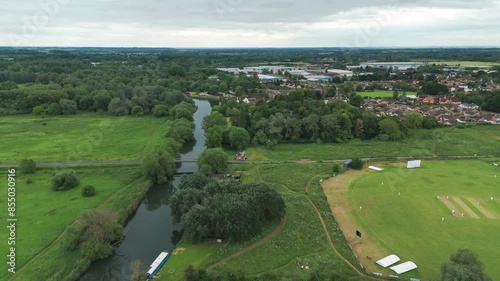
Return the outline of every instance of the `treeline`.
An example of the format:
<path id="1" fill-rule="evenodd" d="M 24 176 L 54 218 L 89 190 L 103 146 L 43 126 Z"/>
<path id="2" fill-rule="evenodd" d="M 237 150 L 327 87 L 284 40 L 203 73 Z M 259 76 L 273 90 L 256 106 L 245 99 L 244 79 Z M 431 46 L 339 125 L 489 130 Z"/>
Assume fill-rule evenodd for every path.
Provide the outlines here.
<path id="1" fill-rule="evenodd" d="M 275 191 L 264 184 L 241 184 L 237 182 L 218 182 L 200 174 L 183 175 L 179 185 L 179 189 L 170 200 L 172 211 L 172 216 L 175 222 L 181 222 L 184 230 L 183 239 L 193 242 L 198 242 L 208 239 L 222 239 L 232 241 L 241 241 L 246 240 L 261 232 L 263 226 L 267 223 L 280 220 L 285 215 L 285 204 L 283 198 Z"/>
<path id="2" fill-rule="evenodd" d="M 473 103 L 481 107 L 482 110 L 500 113 L 500 90 L 495 90 L 497 91 L 489 92 L 484 91 L 467 94 L 459 94 L 456 96 L 464 102 L 469 103 Z"/>
<path id="3" fill-rule="evenodd" d="M 286 95 L 279 95 L 273 100 L 268 102 L 260 101 L 253 105 L 242 103 L 238 103 L 234 100 L 224 100 L 221 105 L 214 107 L 211 115 L 206 117 L 203 123 L 207 136 L 207 145 L 216 147 L 224 144 L 239 148 L 245 147 L 240 140 L 247 140 L 256 145 L 267 145 L 277 142 L 344 142 L 353 139 L 363 139 L 398 140 L 404 138 L 413 129 L 425 128 L 429 129 L 439 126 L 434 116 L 423 116 L 418 113 L 411 113 L 402 121 L 396 117 L 379 117 L 359 107 L 359 103 L 363 99 L 357 95 L 351 95 L 350 104 L 338 99 L 327 103 L 313 92 L 308 90 L 299 90 Z M 227 126 L 227 119 L 231 122 L 232 126 Z"/>

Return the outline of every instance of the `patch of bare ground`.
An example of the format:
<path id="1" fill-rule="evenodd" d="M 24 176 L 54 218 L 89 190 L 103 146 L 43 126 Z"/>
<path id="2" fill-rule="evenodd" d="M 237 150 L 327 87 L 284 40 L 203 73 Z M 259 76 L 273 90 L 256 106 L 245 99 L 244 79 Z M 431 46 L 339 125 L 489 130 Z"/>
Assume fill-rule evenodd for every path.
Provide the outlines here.
<path id="1" fill-rule="evenodd" d="M 350 206 L 348 194 L 349 187 L 353 180 L 365 173 L 369 170 L 358 171 L 350 170 L 342 174 L 322 182 L 322 186 L 330 206 L 331 210 L 343 233 L 361 264 L 365 267 L 367 272 L 381 272 L 387 274 L 392 273 L 387 270 L 382 270 L 375 266 L 375 261 L 380 258 L 389 255 L 378 243 L 376 239 L 372 239 L 369 234 L 365 233 L 364 232 L 362 241 L 357 240 L 355 233 L 358 229 L 354 223 L 353 208 Z"/>
<path id="2" fill-rule="evenodd" d="M 458 197 L 453 197 L 453 199 L 464 211 L 467 216 L 474 219 L 479 219 L 480 217 L 471 209 Z"/>
<path id="3" fill-rule="evenodd" d="M 476 206 L 477 209 L 485 216 L 490 219 L 495 219 L 497 218 L 496 215 L 489 211 L 480 204 L 480 201 L 473 198 L 467 198 L 468 201 Z"/>

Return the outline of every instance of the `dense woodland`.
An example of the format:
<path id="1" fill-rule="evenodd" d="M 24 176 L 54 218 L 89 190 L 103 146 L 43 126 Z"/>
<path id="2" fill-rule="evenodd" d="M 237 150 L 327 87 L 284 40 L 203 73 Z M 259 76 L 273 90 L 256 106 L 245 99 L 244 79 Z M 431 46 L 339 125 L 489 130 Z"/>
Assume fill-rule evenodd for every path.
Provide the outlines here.
<path id="1" fill-rule="evenodd" d="M 200 174 L 183 175 L 178 190 L 170 200 L 172 211 L 172 216 L 175 222 L 182 222 L 184 232 L 183 237 L 186 241 L 199 242 L 208 239 L 222 239 L 232 241 L 242 241 L 250 238 L 259 233 L 265 224 L 277 221 L 285 215 L 285 204 L 283 199 L 275 190 L 270 188 L 265 184 L 248 184 L 244 185 L 237 182 L 218 182 Z"/>

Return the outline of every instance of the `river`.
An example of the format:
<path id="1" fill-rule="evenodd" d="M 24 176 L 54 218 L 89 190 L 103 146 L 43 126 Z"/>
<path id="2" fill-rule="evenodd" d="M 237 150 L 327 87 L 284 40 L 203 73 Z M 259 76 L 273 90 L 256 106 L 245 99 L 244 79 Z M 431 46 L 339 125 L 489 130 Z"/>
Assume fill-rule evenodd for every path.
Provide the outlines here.
<path id="1" fill-rule="evenodd" d="M 168 200 L 179 183 L 180 176 L 176 176 L 169 184 L 160 186 L 153 186 L 147 194 L 145 199 L 139 207 L 136 213 L 127 224 L 125 231 L 125 237 L 121 244 L 115 249 L 114 253 L 111 257 L 93 263 L 89 269 L 80 279 L 80 281 L 129 281 L 131 275 L 130 262 L 134 260 L 140 260 L 142 269 L 146 271 L 149 266 L 162 251 L 172 251 L 174 247 L 172 240 L 173 231 L 179 231 L 181 228 L 180 224 L 174 224 L 171 217 L 171 211 Z M 183 159 L 197 159 L 199 155 L 205 148 L 205 138 L 202 123 L 204 117 L 210 114 L 212 107 L 209 101 L 199 100 L 194 100 L 198 108 L 194 116 L 194 121 L 196 125 L 195 132 L 196 142 L 184 146 L 181 151 Z M 182 163 L 177 171 L 181 173 L 197 172 L 197 163 Z"/>

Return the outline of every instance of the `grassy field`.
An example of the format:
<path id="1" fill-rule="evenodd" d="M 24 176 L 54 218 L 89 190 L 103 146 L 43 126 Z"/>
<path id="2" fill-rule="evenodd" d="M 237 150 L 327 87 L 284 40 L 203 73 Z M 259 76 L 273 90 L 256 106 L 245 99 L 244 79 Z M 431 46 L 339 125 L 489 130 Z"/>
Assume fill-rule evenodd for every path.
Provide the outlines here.
<path id="1" fill-rule="evenodd" d="M 247 153 L 250 160 L 275 160 L 294 161 L 298 159 L 329 160 L 349 159 L 357 157 L 364 158 L 384 157 L 459 156 L 490 155 L 500 155 L 500 126 L 477 126 L 466 129 L 446 128 L 441 128 L 433 130 L 422 130 L 414 131 L 413 135 L 401 141 L 389 142 L 373 140 L 369 141 L 363 141 L 357 140 L 345 143 L 333 144 L 277 144 L 273 150 L 269 150 L 263 147 L 252 147 L 247 149 Z"/>
<path id="2" fill-rule="evenodd" d="M 338 202 L 333 206 L 343 206 L 351 225 L 342 225 L 348 240 L 354 241 L 354 228 L 363 232 L 363 242 L 354 246 L 356 251 L 370 271 L 387 272 L 373 263 L 376 260 L 390 254 L 396 254 L 404 261 L 413 260 L 419 268 L 413 272 L 402 275 L 402 277 L 414 277 L 428 280 L 438 275 L 440 264 L 459 248 L 466 247 L 476 251 L 486 266 L 486 272 L 495 280 L 500 279 L 500 269 L 497 265 L 499 250 L 497 246 L 497 238 L 494 234 L 500 232 L 500 176 L 500 169 L 484 161 L 472 160 L 468 161 L 424 161 L 422 169 L 408 170 L 404 164 L 383 164 L 384 172 L 365 171 L 348 175 L 353 181 L 341 177 L 332 179 L 324 183 L 325 191 L 331 200 L 336 196 L 344 197 L 343 202 Z M 455 209 L 458 216 L 452 216 L 451 209 Z M 492 195 L 496 200 L 490 201 Z M 440 221 L 443 216 L 445 221 Z"/>
<path id="3" fill-rule="evenodd" d="M 260 280 L 277 280 L 277 275 L 289 280 L 296 278 L 307 279 L 312 271 L 322 272 L 326 275 L 336 273 L 354 280 L 363 280 L 334 250 L 328 242 L 328 237 L 322 225 L 322 219 L 335 248 L 346 259 L 353 264 L 358 264 L 329 209 L 327 200 L 319 184 L 319 179 L 330 174 L 331 164 L 287 164 L 279 165 L 270 164 L 266 165 L 239 167 L 237 169 L 250 168 L 242 173 L 246 182 L 257 181 L 261 179 L 277 190 L 285 198 L 287 223 L 283 229 L 266 243 L 225 263 L 214 269 L 216 271 L 235 271 Z M 169 276 L 168 271 L 177 266 L 176 272 L 190 264 L 177 261 L 181 260 L 188 261 L 192 260 L 202 268 L 206 268 L 252 244 L 261 238 L 257 237 L 250 241 L 239 244 L 229 244 L 225 246 L 217 246 L 210 255 L 200 262 L 198 257 L 205 256 L 204 250 L 200 253 L 195 249 L 190 255 L 188 246 L 184 257 L 174 255 L 167 263 L 162 271 L 162 280 L 179 280 L 174 276 Z M 277 226 L 276 225 L 267 227 L 260 237 L 265 236 Z M 309 266 L 310 270 L 301 269 L 302 265 Z M 309 184 L 309 189 L 306 195 L 306 188 Z M 315 208 L 319 209 L 319 215 Z"/>
<path id="4" fill-rule="evenodd" d="M 432 61 L 424 60 L 427 61 L 431 64 L 441 65 L 454 66 L 459 66 L 457 65 L 464 66 L 500 66 L 500 62 L 492 62 L 472 61 L 436 61 L 430 60 Z"/>
<path id="5" fill-rule="evenodd" d="M 55 272 L 59 272 L 58 281 L 62 277 L 78 276 L 82 268 L 88 267 L 88 262 L 74 253 L 67 252 L 60 247 L 60 237 L 65 235 L 65 229 L 77 219 L 86 210 L 98 207 L 108 207 L 118 211 L 123 221 L 128 214 L 129 210 L 142 196 L 144 183 L 138 167 L 124 167 L 102 168 L 97 167 L 93 168 L 81 168 L 74 170 L 81 183 L 76 189 L 64 192 L 52 192 L 51 187 L 52 174 L 59 171 L 52 169 L 40 169 L 33 175 L 24 175 L 18 172 L 16 176 L 16 185 L 17 191 L 16 198 L 17 204 L 16 214 L 18 219 L 16 233 L 16 262 L 17 272 L 11 280 L 49 280 Z M 81 186 L 92 185 L 96 187 L 97 195 L 91 198 L 85 198 L 81 196 Z M 6 280 L 11 276 L 6 270 L 0 273 L 0 280 Z M 8 232 L 2 231 L 0 235 L 0 240 L 6 241 Z M 1 212 L 0 220 L 6 221 L 6 212 Z M 6 169 L 0 172 L 2 178 L 6 178 Z M 2 198 L 7 198 L 6 189 L 2 190 Z M 27 184 L 28 177 L 32 179 L 33 183 Z M 6 261 L 5 254 L 2 260 Z"/>
<path id="6" fill-rule="evenodd" d="M 363 97 L 376 98 L 392 98 L 393 96 L 393 91 L 375 91 L 371 92 L 357 92 L 357 94 Z M 416 92 L 406 92 L 406 95 L 416 95 Z M 400 95 L 404 92 L 400 91 L 399 91 Z"/>
<path id="7" fill-rule="evenodd" d="M 120 117 L 92 114 L 77 114 L 79 115 L 51 117 L 26 116 L 0 117 L 0 124 L 1 136 L 0 141 L 0 151 L 2 151 L 2 162 L 6 163 L 19 161 L 25 158 L 31 158 L 37 161 L 60 161 L 109 160 L 134 160 L 142 158 L 144 151 L 152 148 L 163 141 L 168 125 L 167 118 L 145 117 Z"/>

